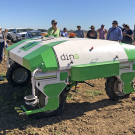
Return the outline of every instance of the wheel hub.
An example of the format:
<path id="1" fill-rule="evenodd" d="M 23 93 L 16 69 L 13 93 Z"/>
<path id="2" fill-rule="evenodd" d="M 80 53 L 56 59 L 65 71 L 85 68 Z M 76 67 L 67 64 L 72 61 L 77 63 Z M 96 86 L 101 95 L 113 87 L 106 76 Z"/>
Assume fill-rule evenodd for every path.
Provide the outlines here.
<path id="1" fill-rule="evenodd" d="M 114 91 L 117 96 L 124 96 L 125 95 L 122 90 L 122 83 L 118 80 L 116 80 L 114 84 Z"/>
<path id="2" fill-rule="evenodd" d="M 26 69 L 21 67 L 16 69 L 15 69 L 12 74 L 12 76 L 13 80 L 17 83 L 24 83 L 22 82 L 26 81 L 27 77 L 28 77 L 28 73 Z"/>

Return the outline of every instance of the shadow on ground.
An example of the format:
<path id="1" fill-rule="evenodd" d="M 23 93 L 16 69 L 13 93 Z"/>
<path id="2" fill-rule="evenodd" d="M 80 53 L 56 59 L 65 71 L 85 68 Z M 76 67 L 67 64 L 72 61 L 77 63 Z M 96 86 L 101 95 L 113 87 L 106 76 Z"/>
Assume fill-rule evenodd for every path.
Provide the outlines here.
<path id="1" fill-rule="evenodd" d="M 12 113 L 14 114 L 4 114 L 4 116 L 0 115 L 1 119 L 0 130 L 6 131 L 4 130 L 10 130 L 20 128 L 18 129 L 22 130 L 26 129 L 29 126 L 36 127 L 40 128 L 47 125 L 50 125 L 61 122 L 62 121 L 72 119 L 83 116 L 85 112 L 91 111 L 95 110 L 100 111 L 99 108 L 103 108 L 112 105 L 114 105 L 121 102 L 119 101 L 112 101 L 108 99 L 104 99 L 93 103 L 86 102 L 80 103 L 67 103 L 63 112 L 60 116 L 52 117 L 48 118 L 36 119 L 38 118 L 34 116 L 30 118 L 31 117 L 25 116 L 27 117 L 19 117 L 17 113 L 15 112 Z"/>

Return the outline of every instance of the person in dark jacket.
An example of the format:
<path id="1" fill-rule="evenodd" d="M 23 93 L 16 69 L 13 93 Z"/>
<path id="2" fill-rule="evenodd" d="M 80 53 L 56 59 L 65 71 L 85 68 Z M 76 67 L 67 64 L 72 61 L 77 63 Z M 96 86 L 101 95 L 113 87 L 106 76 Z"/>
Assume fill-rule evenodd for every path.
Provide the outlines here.
<path id="1" fill-rule="evenodd" d="M 87 38 L 96 39 L 97 39 L 98 34 L 97 33 L 95 30 L 95 26 L 93 24 L 90 28 L 92 29 L 88 31 L 87 34 Z"/>
<path id="2" fill-rule="evenodd" d="M 123 38 L 121 42 L 124 43 L 125 43 L 125 35 L 124 35 L 127 31 L 126 32 L 125 26 L 126 24 L 125 23 L 121 26 L 123 26 L 122 30 Z"/>
<path id="3" fill-rule="evenodd" d="M 124 28 L 125 28 L 126 32 L 123 33 L 123 34 L 125 37 L 124 43 L 131 44 L 132 45 L 133 32 L 130 28 L 129 25 L 126 24 Z"/>

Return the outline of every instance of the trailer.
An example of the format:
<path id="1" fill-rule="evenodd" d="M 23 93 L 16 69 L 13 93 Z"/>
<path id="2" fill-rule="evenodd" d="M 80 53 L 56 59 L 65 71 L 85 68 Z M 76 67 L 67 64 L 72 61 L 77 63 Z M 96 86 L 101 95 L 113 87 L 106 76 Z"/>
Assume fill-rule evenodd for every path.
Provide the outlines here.
<path id="1" fill-rule="evenodd" d="M 66 93 L 74 86 L 79 82 L 84 82 L 88 80 L 100 78 L 106 78 L 105 90 L 110 99 L 117 100 L 129 97 L 130 93 L 135 92 L 134 88 L 135 66 L 135 46 L 130 45 L 117 42 L 97 39 L 77 38 L 71 38 L 65 37 L 55 38 L 52 34 L 41 39 L 36 38 L 23 40 L 7 48 L 5 52 L 8 58 L 8 64 L 7 79 L 9 83 L 13 86 L 21 86 L 26 85 L 30 80 L 32 83 L 32 94 L 24 97 L 25 104 L 15 108 L 20 115 L 27 115 L 34 114 L 46 116 L 46 117 L 51 116 L 59 115 L 62 111 L 66 102 Z M 94 85 L 88 84 L 92 86 Z"/>

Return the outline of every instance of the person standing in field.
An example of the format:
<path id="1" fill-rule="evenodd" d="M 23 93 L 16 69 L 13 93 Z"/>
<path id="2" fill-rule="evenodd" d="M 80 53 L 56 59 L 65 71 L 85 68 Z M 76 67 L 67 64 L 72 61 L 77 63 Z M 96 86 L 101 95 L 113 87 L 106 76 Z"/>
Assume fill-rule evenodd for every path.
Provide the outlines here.
<path id="1" fill-rule="evenodd" d="M 105 25 L 102 24 L 100 29 L 97 30 L 98 33 L 99 31 L 99 39 L 105 39 L 106 37 L 107 30 L 105 29 L 104 28 Z"/>
<path id="2" fill-rule="evenodd" d="M 123 38 L 122 31 L 118 26 L 117 28 L 118 22 L 117 21 L 113 21 L 112 26 L 109 30 L 107 35 L 107 39 L 105 40 L 117 41 L 121 42 L 122 38 Z"/>
<path id="3" fill-rule="evenodd" d="M 92 29 L 88 31 L 87 34 L 87 38 L 96 39 L 97 39 L 98 33 L 97 35 L 97 31 L 95 31 L 95 26 L 93 24 L 90 28 Z"/>
<path id="4" fill-rule="evenodd" d="M 61 36 L 61 32 L 60 31 L 57 27 L 57 23 L 59 23 L 55 21 L 57 20 L 53 20 L 51 21 L 52 27 L 48 29 L 48 34 L 57 34 L 57 37 L 60 37 Z"/>
<path id="5" fill-rule="evenodd" d="M 3 31 L 2 33 L 2 28 L 0 26 L 0 65 L 3 59 L 3 52 L 5 45 L 5 39 Z"/>
<path id="6" fill-rule="evenodd" d="M 126 32 L 125 26 L 126 24 L 125 23 L 121 26 L 123 26 L 122 30 L 123 38 L 121 42 L 124 43 L 125 43 L 125 35 L 124 35 L 127 31 Z"/>
<path id="7" fill-rule="evenodd" d="M 133 32 L 130 28 L 129 25 L 126 24 L 124 27 L 126 31 L 126 33 L 124 30 L 123 34 L 124 38 L 125 36 L 124 43 L 131 44 L 132 44 Z"/>
<path id="8" fill-rule="evenodd" d="M 5 44 L 4 50 L 2 51 L 5 52 L 5 48 L 9 47 L 8 46 L 7 41 L 8 40 L 7 37 L 8 30 L 6 29 L 5 28 L 4 34 L 5 40 L 4 44 Z M 4 56 L 4 61 L 6 57 L 4 53 L 3 54 Z"/>
<path id="9" fill-rule="evenodd" d="M 85 31 L 81 30 L 81 26 L 79 25 L 78 24 L 77 29 L 79 29 L 74 32 L 78 39 L 79 38 L 84 38 L 85 36 L 84 32 Z"/>
<path id="10" fill-rule="evenodd" d="M 9 30 L 5 29 L 4 34 L 6 43 L 5 44 L 6 49 L 8 47 L 7 40 L 8 42 L 7 35 L 8 31 Z"/>
<path id="11" fill-rule="evenodd" d="M 62 38 L 63 37 L 67 37 L 69 35 L 69 31 L 68 33 L 67 28 L 64 28 L 62 32 L 61 33 Z"/>

